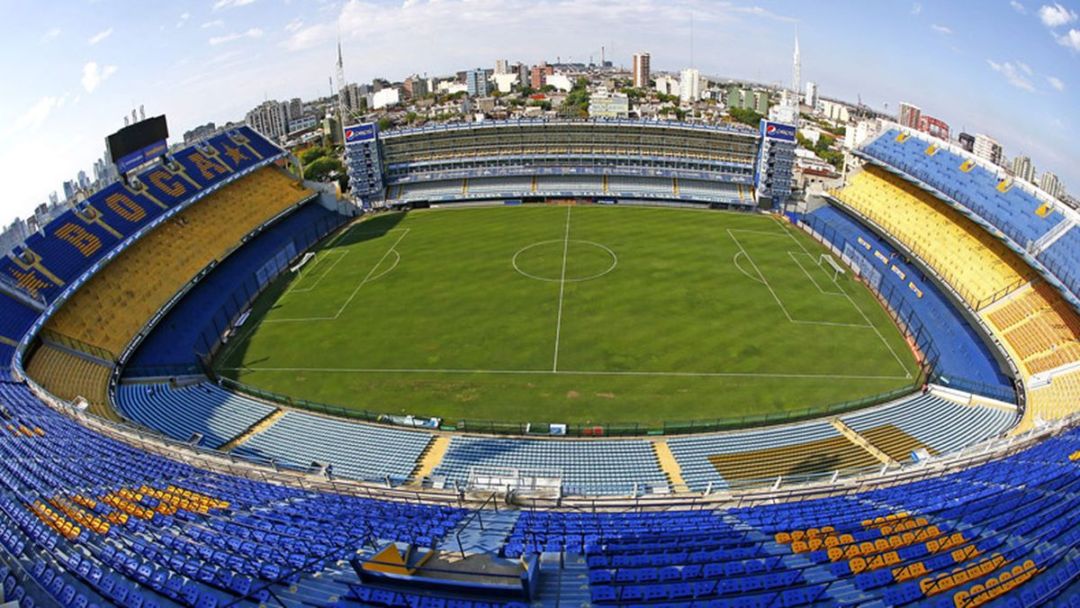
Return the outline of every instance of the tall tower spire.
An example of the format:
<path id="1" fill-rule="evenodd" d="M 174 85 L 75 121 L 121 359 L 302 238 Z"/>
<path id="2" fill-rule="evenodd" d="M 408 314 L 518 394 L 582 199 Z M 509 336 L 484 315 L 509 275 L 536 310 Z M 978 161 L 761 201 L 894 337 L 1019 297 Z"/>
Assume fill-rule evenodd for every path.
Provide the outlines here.
<path id="1" fill-rule="evenodd" d="M 800 97 L 801 81 L 801 63 L 798 33 L 796 28 L 794 51 L 793 56 L 793 86 L 794 98 L 797 106 Z"/>
<path id="2" fill-rule="evenodd" d="M 337 82 L 338 110 L 339 127 L 342 134 L 342 142 L 344 142 L 344 129 L 348 121 L 347 117 L 346 96 L 346 86 L 344 73 L 342 49 L 339 35 L 337 42 L 337 49 L 338 53 L 337 62 L 337 70 L 336 74 Z"/>

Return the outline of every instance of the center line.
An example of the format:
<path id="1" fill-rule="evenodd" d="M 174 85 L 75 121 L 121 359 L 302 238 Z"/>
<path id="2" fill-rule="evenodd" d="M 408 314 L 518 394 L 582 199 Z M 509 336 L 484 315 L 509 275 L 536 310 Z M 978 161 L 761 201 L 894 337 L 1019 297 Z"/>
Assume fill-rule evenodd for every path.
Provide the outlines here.
<path id="1" fill-rule="evenodd" d="M 559 346 L 561 331 L 561 322 L 563 307 L 563 301 L 568 248 L 568 240 L 570 225 L 570 214 L 572 207 L 568 206 L 564 239 L 564 247 L 560 280 L 559 299 L 553 365 L 552 371 L 558 371 L 558 366 Z"/>

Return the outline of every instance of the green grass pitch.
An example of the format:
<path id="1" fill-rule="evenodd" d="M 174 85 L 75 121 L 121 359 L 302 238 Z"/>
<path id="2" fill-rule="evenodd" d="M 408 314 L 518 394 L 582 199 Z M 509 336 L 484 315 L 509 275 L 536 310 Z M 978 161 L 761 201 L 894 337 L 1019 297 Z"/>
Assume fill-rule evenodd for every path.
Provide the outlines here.
<path id="1" fill-rule="evenodd" d="M 449 425 L 461 420 L 534 422 L 659 424 L 674 421 L 727 419 L 800 411 L 912 386 L 919 367 L 905 340 L 872 294 L 847 274 L 838 277 L 819 261 L 824 249 L 801 231 L 770 216 L 696 210 L 581 205 L 443 209 L 381 215 L 356 223 L 318 249 L 317 256 L 297 273 L 286 273 L 259 299 L 238 337 L 222 350 L 215 364 L 220 374 L 258 388 L 317 402 L 387 413 L 442 417 Z"/>

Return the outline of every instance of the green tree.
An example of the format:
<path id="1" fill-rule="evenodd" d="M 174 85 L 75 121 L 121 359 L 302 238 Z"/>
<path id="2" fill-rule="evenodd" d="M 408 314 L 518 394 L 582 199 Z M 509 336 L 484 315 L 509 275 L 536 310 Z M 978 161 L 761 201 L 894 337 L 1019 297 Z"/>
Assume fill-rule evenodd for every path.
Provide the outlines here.
<path id="1" fill-rule="evenodd" d="M 325 181 L 336 174 L 344 174 L 344 167 L 339 159 L 324 156 L 315 160 L 310 164 L 306 165 L 304 171 L 304 178 L 313 181 Z"/>
<path id="2" fill-rule="evenodd" d="M 757 127 L 764 116 L 750 109 L 747 109 L 734 107 L 728 109 L 728 113 L 735 121 L 752 126 Z"/>
<path id="3" fill-rule="evenodd" d="M 305 166 L 322 157 L 326 156 L 330 152 L 324 147 L 313 147 L 305 150 L 300 153 L 299 157 L 301 161 Z"/>
<path id="4" fill-rule="evenodd" d="M 393 121 L 388 117 L 381 117 L 378 122 L 378 128 L 380 132 L 390 130 L 393 126 Z"/>

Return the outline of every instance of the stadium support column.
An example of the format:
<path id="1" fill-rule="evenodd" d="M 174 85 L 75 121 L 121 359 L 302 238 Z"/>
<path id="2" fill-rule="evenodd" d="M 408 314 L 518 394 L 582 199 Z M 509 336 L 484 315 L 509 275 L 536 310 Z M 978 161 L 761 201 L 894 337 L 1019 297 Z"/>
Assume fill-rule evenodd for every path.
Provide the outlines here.
<path id="1" fill-rule="evenodd" d="M 759 207 L 766 209 L 781 209 L 791 194 L 796 142 L 796 126 L 762 119 L 760 125 L 759 149 L 755 165 L 755 185 Z"/>
<path id="2" fill-rule="evenodd" d="M 363 123 L 344 127 L 344 136 L 346 163 L 349 176 L 349 184 L 351 195 L 362 208 L 369 209 L 382 203 L 384 182 L 380 148 L 378 144 L 378 126 L 374 123 Z"/>

